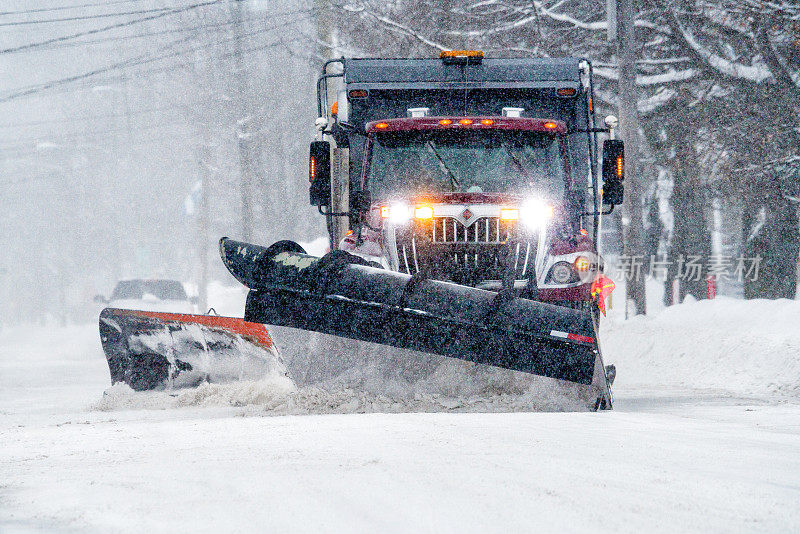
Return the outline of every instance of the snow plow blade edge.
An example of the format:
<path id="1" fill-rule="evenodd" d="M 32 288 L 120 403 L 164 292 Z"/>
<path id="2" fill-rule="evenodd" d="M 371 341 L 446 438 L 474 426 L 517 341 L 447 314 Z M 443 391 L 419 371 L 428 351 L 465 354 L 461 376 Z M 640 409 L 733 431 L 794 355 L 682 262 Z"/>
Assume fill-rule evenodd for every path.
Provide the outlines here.
<path id="1" fill-rule="evenodd" d="M 416 277 L 371 266 L 363 259 L 342 251 L 336 251 L 319 258 L 305 254 L 299 245 L 285 240 L 267 248 L 223 238 L 220 242 L 220 255 L 231 274 L 250 289 L 245 310 L 246 321 L 289 327 L 446 356 L 596 387 L 599 399 L 611 401 L 590 313 L 455 284 Z"/>
<path id="2" fill-rule="evenodd" d="M 264 325 L 229 317 L 167 313 L 123 309 L 107 308 L 101 311 L 99 322 L 101 342 L 108 364 L 112 383 L 123 382 L 138 391 L 170 387 L 190 387 L 202 382 L 226 382 L 250 379 L 255 380 L 282 368 L 283 364 Z"/>

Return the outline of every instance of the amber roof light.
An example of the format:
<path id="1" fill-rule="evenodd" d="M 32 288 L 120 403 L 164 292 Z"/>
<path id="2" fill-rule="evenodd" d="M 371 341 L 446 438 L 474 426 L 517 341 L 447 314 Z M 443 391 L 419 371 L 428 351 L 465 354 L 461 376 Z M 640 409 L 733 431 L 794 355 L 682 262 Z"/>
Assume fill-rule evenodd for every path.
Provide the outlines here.
<path id="1" fill-rule="evenodd" d="M 476 64 L 481 62 L 484 56 L 482 51 L 478 50 L 452 50 L 450 51 L 441 51 L 439 56 L 445 64 Z"/>
<path id="2" fill-rule="evenodd" d="M 446 51 L 440 51 L 440 58 L 457 57 L 484 58 L 483 51 L 479 50 L 452 50 Z"/>

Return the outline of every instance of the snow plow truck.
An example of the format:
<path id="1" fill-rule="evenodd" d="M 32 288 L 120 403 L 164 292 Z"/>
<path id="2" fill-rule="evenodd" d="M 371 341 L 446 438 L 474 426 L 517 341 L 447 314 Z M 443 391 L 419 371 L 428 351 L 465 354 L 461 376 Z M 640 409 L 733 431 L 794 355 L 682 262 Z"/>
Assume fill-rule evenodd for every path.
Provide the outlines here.
<path id="1" fill-rule="evenodd" d="M 486 59 L 480 51 L 451 51 L 436 59 L 337 59 L 326 62 L 317 84 L 317 139 L 310 145 L 309 200 L 326 219 L 332 251 L 318 259 L 292 241 L 282 241 L 267 247 L 221 238 L 219 255 L 232 275 L 249 289 L 243 319 L 142 312 L 107 308 L 100 316 L 101 338 L 114 382 L 122 381 L 139 390 L 258 377 L 278 355 L 269 332 L 280 327 L 354 340 L 368 347 L 387 346 L 409 352 L 423 353 L 537 376 L 560 385 L 591 409 L 610 409 L 614 367 L 604 365 L 597 338 L 599 316 L 612 281 L 605 278 L 599 248 L 601 217 L 623 201 L 624 166 L 623 142 L 613 138 L 616 119 L 607 116 L 604 128 L 595 123 L 591 63 L 580 58 Z M 600 132 L 610 134 L 600 147 Z"/>

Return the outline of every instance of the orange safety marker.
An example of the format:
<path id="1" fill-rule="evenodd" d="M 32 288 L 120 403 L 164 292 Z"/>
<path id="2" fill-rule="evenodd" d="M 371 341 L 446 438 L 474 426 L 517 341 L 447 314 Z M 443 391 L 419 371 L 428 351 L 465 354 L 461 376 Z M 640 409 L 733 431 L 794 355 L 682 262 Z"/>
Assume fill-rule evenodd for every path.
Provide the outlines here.
<path id="1" fill-rule="evenodd" d="M 605 304 L 606 298 L 612 293 L 615 288 L 615 283 L 608 277 L 599 273 L 591 285 L 590 290 L 592 297 L 596 299 L 598 307 L 605 317 L 606 314 L 606 308 Z"/>

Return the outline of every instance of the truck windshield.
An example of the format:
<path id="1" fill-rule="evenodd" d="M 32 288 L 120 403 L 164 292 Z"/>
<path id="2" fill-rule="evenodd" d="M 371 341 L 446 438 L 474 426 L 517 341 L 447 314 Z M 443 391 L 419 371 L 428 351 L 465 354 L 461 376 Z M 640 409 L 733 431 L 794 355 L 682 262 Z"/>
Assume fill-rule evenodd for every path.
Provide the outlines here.
<path id="1" fill-rule="evenodd" d="M 380 133 L 373 136 L 366 184 L 375 199 L 403 197 L 445 192 L 506 193 L 525 195 L 535 194 L 556 199 L 563 195 L 567 180 L 560 136 L 541 132 L 497 130 L 465 131 L 435 130 L 430 131 Z"/>

